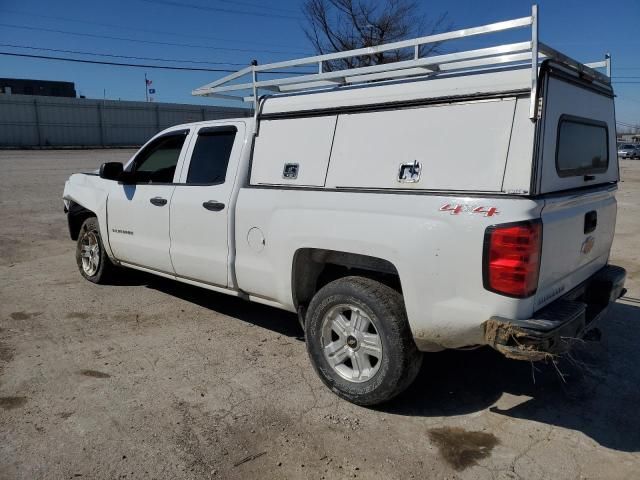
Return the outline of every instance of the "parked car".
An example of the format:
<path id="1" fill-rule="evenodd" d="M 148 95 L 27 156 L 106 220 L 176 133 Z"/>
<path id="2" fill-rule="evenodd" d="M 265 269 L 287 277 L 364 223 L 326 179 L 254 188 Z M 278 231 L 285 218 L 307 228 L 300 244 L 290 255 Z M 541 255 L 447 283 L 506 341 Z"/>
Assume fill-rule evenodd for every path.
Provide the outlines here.
<path id="1" fill-rule="evenodd" d="M 619 158 L 627 159 L 640 158 L 640 145 L 628 144 L 622 144 L 618 146 L 617 154 Z"/>
<path id="2" fill-rule="evenodd" d="M 618 163 L 615 147 L 614 97 L 609 78 L 540 44 L 545 60 L 540 66 L 495 69 L 516 46 L 501 47 L 493 57 L 483 50 L 425 59 L 347 70 L 323 71 L 323 61 L 333 61 L 337 54 L 269 65 L 253 66 L 194 91 L 198 94 L 226 96 L 248 88 L 256 105 L 254 117 L 192 123 L 171 127 L 154 136 L 125 164 L 105 163 L 98 172 L 72 175 L 65 184 L 64 201 L 80 274 L 90 282 L 105 283 L 125 266 L 299 314 L 311 363 L 324 383 L 340 396 L 363 406 L 384 402 L 401 392 L 416 378 L 425 352 L 488 345 L 510 358 L 532 361 L 553 358 L 593 326 L 624 291 L 625 269 L 608 264 L 616 219 Z M 287 69 L 320 61 L 317 74 L 255 80 L 262 71 Z M 533 18 L 498 24 L 478 31 L 492 31 L 536 23 Z M 247 85 L 238 82 L 245 73 L 254 77 Z M 406 47 L 402 42 L 384 46 L 389 50 Z M 421 39 L 407 42 L 418 52 Z M 340 56 L 365 55 L 360 49 Z M 272 94 L 255 94 L 265 86 Z"/>

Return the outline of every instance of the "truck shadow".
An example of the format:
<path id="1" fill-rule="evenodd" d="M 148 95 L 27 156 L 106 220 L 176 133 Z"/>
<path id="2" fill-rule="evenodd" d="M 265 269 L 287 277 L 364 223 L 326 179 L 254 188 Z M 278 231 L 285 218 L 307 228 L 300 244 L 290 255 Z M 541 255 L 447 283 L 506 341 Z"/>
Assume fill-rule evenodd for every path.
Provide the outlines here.
<path id="1" fill-rule="evenodd" d="M 244 300 L 240 298 L 215 292 L 142 272 L 131 271 L 126 277 L 126 283 L 130 285 L 144 285 L 149 288 L 162 292 L 208 309 L 275 332 L 304 342 L 304 333 L 300 325 L 296 314 Z"/>
<path id="2" fill-rule="evenodd" d="M 467 351 L 447 351 L 425 355 L 423 366 L 417 379 L 407 391 L 378 410 L 399 415 L 434 417 L 463 415 L 487 410 L 495 414 L 557 426 L 582 432 L 604 447 L 627 452 L 640 452 L 640 348 L 636 347 L 640 334 L 640 307 L 633 299 L 614 305 L 600 325 L 603 335 L 602 341 L 579 344 L 569 358 L 561 358 L 556 365 L 509 360 L 488 347 Z M 228 316 L 303 341 L 304 335 L 295 315 L 265 306 L 142 273 L 136 273 L 136 278 L 130 276 L 128 283 L 146 286 Z"/>
<path id="3" fill-rule="evenodd" d="M 415 383 L 404 394 L 381 409 L 390 413 L 414 416 L 452 416 L 478 412 L 486 409 L 495 414 L 557 426 L 582 432 L 604 447 L 627 452 L 640 452 L 640 350 L 637 346 L 637 340 L 640 336 L 640 307 L 628 304 L 616 303 L 600 325 L 603 335 L 602 342 L 587 342 L 577 345 L 570 357 L 561 358 L 556 365 L 509 360 L 491 349 L 485 348 L 472 351 L 450 351 L 425 355 L 423 367 Z"/>

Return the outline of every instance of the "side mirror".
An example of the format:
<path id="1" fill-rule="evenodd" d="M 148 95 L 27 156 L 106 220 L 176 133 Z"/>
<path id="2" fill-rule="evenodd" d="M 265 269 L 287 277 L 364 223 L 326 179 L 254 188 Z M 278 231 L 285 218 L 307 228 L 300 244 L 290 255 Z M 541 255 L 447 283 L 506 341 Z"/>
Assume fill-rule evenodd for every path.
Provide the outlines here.
<path id="1" fill-rule="evenodd" d="M 104 179 L 111 180 L 119 180 L 123 172 L 123 164 L 119 162 L 108 162 L 102 164 L 99 171 L 99 176 Z"/>

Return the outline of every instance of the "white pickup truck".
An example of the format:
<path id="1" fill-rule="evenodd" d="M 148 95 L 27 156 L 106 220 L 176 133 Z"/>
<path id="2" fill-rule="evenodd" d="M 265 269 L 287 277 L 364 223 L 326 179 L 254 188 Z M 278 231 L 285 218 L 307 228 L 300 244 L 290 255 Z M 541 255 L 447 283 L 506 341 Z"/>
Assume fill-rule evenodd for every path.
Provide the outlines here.
<path id="1" fill-rule="evenodd" d="M 363 406 L 386 401 L 405 389 L 417 375 L 424 352 L 488 345 L 514 359 L 542 360 L 563 351 L 597 321 L 624 291 L 625 270 L 608 264 L 616 218 L 617 161 L 613 94 L 608 77 L 594 68 L 576 62 L 537 41 L 536 9 L 531 16 L 444 35 L 450 38 L 512 28 L 532 27 L 532 41 L 424 58 L 419 55 L 420 45 L 444 39 L 439 35 L 367 49 L 248 68 L 193 92 L 202 95 L 224 95 L 250 89 L 256 105 L 254 117 L 179 125 L 158 133 L 125 165 L 107 162 L 98 172 L 72 175 L 65 185 L 64 200 L 80 273 L 88 280 L 100 284 L 129 267 L 300 314 L 311 362 L 323 381 L 340 396 Z M 323 70 L 324 61 L 409 47 L 417 51 L 413 60 L 346 70 Z M 259 80 L 258 74 L 312 64 L 319 66 L 317 72 Z M 252 77 L 248 83 L 237 82 L 246 73 Z"/>

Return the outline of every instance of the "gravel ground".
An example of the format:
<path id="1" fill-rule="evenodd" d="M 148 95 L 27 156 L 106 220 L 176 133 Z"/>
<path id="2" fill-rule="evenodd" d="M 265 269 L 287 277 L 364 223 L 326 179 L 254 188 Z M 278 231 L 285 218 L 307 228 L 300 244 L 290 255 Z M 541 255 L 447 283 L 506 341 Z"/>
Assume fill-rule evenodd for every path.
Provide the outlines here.
<path id="1" fill-rule="evenodd" d="M 93 169 L 103 161 L 127 159 L 131 152 L 125 150 L 0 152 L 0 362 L 0 479 L 127 478 L 199 479 L 204 478 L 438 478 L 490 479 L 640 478 L 640 349 L 637 342 L 640 335 L 640 161 L 623 161 L 618 223 L 611 261 L 628 268 L 628 296 L 617 303 L 603 323 L 601 342 L 586 342 L 572 361 L 562 361 L 558 367 L 506 360 L 489 349 L 429 354 L 414 386 L 391 404 L 378 409 L 361 408 L 338 399 L 323 386 L 310 367 L 295 316 L 274 309 L 130 271 L 117 286 L 97 286 L 81 279 L 76 267 L 73 242 L 69 240 L 61 200 L 63 181 L 72 172 Z"/>

